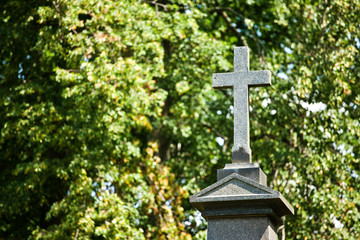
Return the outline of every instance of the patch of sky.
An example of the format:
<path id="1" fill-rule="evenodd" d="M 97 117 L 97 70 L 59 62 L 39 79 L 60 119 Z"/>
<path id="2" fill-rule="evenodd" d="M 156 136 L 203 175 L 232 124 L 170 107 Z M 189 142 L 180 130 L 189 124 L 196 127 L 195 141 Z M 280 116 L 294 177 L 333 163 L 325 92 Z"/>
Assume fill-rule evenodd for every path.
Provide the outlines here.
<path id="1" fill-rule="evenodd" d="M 25 78 L 26 77 L 22 74 L 23 70 L 22 64 L 20 63 L 19 65 L 18 78 L 24 80 Z"/>
<path id="2" fill-rule="evenodd" d="M 345 226 L 341 223 L 342 222 L 338 220 L 334 215 L 335 214 L 331 214 L 330 217 L 332 219 L 332 223 L 333 223 L 335 228 L 340 229 L 341 229 Z"/>
<path id="3" fill-rule="evenodd" d="M 96 192 L 94 191 L 91 192 L 91 197 L 95 198 L 96 196 Z"/>
<path id="4" fill-rule="evenodd" d="M 184 221 L 184 225 L 187 226 L 191 226 L 192 224 L 192 222 L 194 218 L 191 214 L 188 219 L 189 220 Z"/>
<path id="5" fill-rule="evenodd" d="M 216 115 L 221 115 L 223 113 L 219 110 L 218 109 L 216 113 L 218 114 Z"/>
<path id="6" fill-rule="evenodd" d="M 282 43 L 281 42 L 280 47 L 284 49 L 285 53 L 290 54 L 294 51 L 290 48 L 288 47 L 287 47 Z"/>
<path id="7" fill-rule="evenodd" d="M 19 69 L 18 74 L 21 74 L 23 72 L 23 68 L 21 62 L 19 65 Z"/>
<path id="8" fill-rule="evenodd" d="M 354 111 L 357 107 L 357 105 L 355 105 L 352 101 L 351 103 L 350 101 L 349 106 L 354 108 Z"/>
<path id="9" fill-rule="evenodd" d="M 317 112 L 322 111 L 326 109 L 327 105 L 321 102 L 315 103 L 311 103 L 305 102 L 301 100 L 300 103 L 303 108 L 308 110 L 308 111 L 316 113 Z"/>
<path id="10" fill-rule="evenodd" d="M 293 52 L 292 49 L 291 49 L 287 47 L 285 47 L 284 50 L 287 54 L 291 54 Z"/>
<path id="11" fill-rule="evenodd" d="M 220 137 L 218 137 L 215 139 L 217 143 L 221 146 L 225 145 L 224 144 L 224 139 Z"/>
<path id="12" fill-rule="evenodd" d="M 86 63 L 83 62 L 80 66 L 80 70 L 82 70 L 86 67 Z"/>
<path id="13" fill-rule="evenodd" d="M 291 62 L 289 65 L 288 63 L 287 69 L 287 73 L 290 73 L 292 70 L 294 66 L 293 62 L 292 64 Z"/>
<path id="14" fill-rule="evenodd" d="M 347 146 L 344 144 L 337 145 L 336 143 L 333 143 L 333 147 L 338 150 L 341 154 L 345 156 L 346 155 L 351 154 L 349 155 L 354 156 L 353 150 L 353 146 Z"/>
<path id="15" fill-rule="evenodd" d="M 172 208 L 171 204 L 172 200 L 170 199 L 166 201 L 165 200 L 165 204 L 171 209 Z"/>
<path id="16" fill-rule="evenodd" d="M 185 12 L 185 14 L 190 15 L 192 14 L 192 11 L 188 9 L 186 9 Z"/>
<path id="17" fill-rule="evenodd" d="M 257 29 L 256 32 L 257 36 L 260 37 L 262 36 L 260 29 Z"/>
<path id="18" fill-rule="evenodd" d="M 111 181 L 107 182 L 104 182 L 103 187 L 102 185 L 100 190 L 98 187 L 99 187 L 99 183 L 97 182 L 95 182 L 91 185 L 97 189 L 96 191 L 92 191 L 91 194 L 91 195 L 94 199 L 96 196 L 98 200 L 102 200 L 102 198 L 101 196 L 97 196 L 97 192 L 100 191 L 105 192 L 109 194 L 115 193 L 115 188 L 112 183 Z"/>
<path id="19" fill-rule="evenodd" d="M 252 112 L 253 110 L 253 109 L 250 105 L 249 107 L 249 111 Z"/>
<path id="20" fill-rule="evenodd" d="M 140 192 L 138 192 L 136 198 L 138 199 L 133 205 L 134 208 L 138 208 L 142 202 L 141 200 L 143 196 L 144 195 Z"/>
<path id="21" fill-rule="evenodd" d="M 197 211 L 193 214 L 195 215 L 190 215 L 188 219 L 183 223 L 187 226 L 191 226 L 193 221 L 195 221 L 196 225 L 196 226 L 200 226 L 201 224 L 205 222 L 205 221 L 202 217 L 200 212 L 198 211 Z"/>
<path id="22" fill-rule="evenodd" d="M 135 208 L 138 208 L 140 206 L 141 202 L 141 200 L 139 200 L 133 204 L 134 209 Z"/>
<path id="23" fill-rule="evenodd" d="M 351 39 L 351 34 L 349 33 L 347 33 L 347 37 L 350 41 Z"/>
<path id="24" fill-rule="evenodd" d="M 271 110 L 270 114 L 273 115 L 274 115 L 278 112 L 275 110 Z"/>
<path id="25" fill-rule="evenodd" d="M 279 72 L 281 73 L 277 73 L 277 76 L 282 79 L 285 79 L 286 80 L 290 78 L 283 72 Z"/>
<path id="26" fill-rule="evenodd" d="M 360 48 L 360 42 L 359 38 L 356 37 L 354 40 L 355 40 L 356 46 L 358 48 Z"/>
<path id="27" fill-rule="evenodd" d="M 112 183 L 113 182 L 105 182 L 104 184 L 105 186 L 103 187 L 104 191 L 111 193 L 115 193 L 115 188 Z"/>
<path id="28" fill-rule="evenodd" d="M 261 103 L 264 108 L 266 108 L 271 102 L 272 101 L 268 98 L 265 99 L 261 102 L 263 103 Z"/>
<path id="29" fill-rule="evenodd" d="M 359 178 L 359 176 L 355 170 L 352 170 L 351 173 L 351 177 L 355 178 Z"/>

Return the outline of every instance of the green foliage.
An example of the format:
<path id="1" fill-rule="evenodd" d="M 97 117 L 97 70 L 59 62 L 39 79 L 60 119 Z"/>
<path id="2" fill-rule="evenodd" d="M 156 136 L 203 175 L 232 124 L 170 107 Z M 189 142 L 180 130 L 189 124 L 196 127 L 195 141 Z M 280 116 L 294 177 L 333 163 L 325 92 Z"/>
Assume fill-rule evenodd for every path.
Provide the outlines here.
<path id="1" fill-rule="evenodd" d="M 259 162 L 268 176 L 270 186 L 282 192 L 296 210 L 295 216 L 286 218 L 286 225 L 281 234 L 288 239 L 356 239 L 360 234 L 359 191 L 360 127 L 359 96 L 360 3 L 351 1 L 327 1 L 321 2 L 276 0 L 268 1 L 103 1 L 82 0 L 66 1 L 28 1 L 10 0 L 0 5 L 0 190 L 0 239 L 206 239 L 206 223 L 200 219 L 188 201 L 189 196 L 216 181 L 216 170 L 231 162 L 232 124 L 231 109 L 232 91 L 212 90 L 211 73 L 231 71 L 233 45 L 248 45 L 251 49 L 251 69 L 271 69 L 273 73 L 273 87 L 252 89 L 250 94 L 251 112 L 251 145 L 254 161 Z"/>

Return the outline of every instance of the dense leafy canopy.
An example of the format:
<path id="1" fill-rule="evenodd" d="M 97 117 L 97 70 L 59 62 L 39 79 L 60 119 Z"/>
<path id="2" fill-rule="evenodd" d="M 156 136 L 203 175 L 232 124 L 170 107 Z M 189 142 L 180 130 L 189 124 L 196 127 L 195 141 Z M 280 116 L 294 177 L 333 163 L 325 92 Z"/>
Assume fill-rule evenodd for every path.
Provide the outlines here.
<path id="1" fill-rule="evenodd" d="M 174 0 L 165 1 L 49 0 L 31 1 L 9 0 L 0 5 L 0 207 L 0 239 L 205 239 L 206 223 L 189 203 L 188 197 L 216 180 L 216 171 L 231 161 L 232 127 L 232 91 L 212 90 L 211 73 L 232 70 L 232 46 L 248 45 L 251 50 L 251 69 L 269 69 L 273 72 L 272 87 L 252 89 L 250 94 L 251 112 L 251 145 L 254 161 L 259 162 L 269 178 L 269 185 L 282 193 L 295 208 L 295 216 L 286 218 L 286 226 L 279 232 L 287 239 L 356 239 L 360 234 L 360 178 L 360 123 L 360 54 L 360 4 L 358 0 L 296 1 L 279 0 L 263 1 L 204 0 L 200 1 Z"/>

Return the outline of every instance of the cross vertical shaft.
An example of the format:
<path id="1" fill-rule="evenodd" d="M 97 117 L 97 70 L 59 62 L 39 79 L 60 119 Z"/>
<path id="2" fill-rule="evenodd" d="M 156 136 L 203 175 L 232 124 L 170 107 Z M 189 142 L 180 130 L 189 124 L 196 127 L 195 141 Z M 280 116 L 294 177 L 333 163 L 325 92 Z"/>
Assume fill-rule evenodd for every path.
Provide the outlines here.
<path id="1" fill-rule="evenodd" d="M 234 144 L 232 150 L 232 159 L 233 163 L 251 163 L 251 155 L 249 131 L 249 111 L 248 88 L 254 86 L 267 86 L 271 85 L 271 74 L 269 70 L 261 71 L 249 71 L 249 49 L 246 47 L 234 47 L 234 72 L 228 73 L 219 73 L 213 74 L 213 88 L 234 88 Z"/>
<path id="2" fill-rule="evenodd" d="M 251 155 L 249 131 L 249 115 L 248 92 L 249 94 L 248 87 L 243 83 L 246 81 L 243 81 L 239 84 L 235 84 L 234 89 L 234 130 L 233 128 L 234 134 L 234 144 L 232 150 L 232 159 L 238 159 L 244 161 L 251 162 Z M 246 155 L 250 156 L 246 159 Z"/>

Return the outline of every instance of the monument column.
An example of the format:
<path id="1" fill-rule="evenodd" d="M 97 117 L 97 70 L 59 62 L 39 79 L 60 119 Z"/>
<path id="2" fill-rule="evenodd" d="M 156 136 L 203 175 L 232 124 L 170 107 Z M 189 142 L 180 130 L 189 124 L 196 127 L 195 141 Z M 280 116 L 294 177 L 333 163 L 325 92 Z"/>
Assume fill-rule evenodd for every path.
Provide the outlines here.
<path id="1" fill-rule="evenodd" d="M 291 215 L 295 212 L 292 207 L 280 193 L 266 186 L 266 176 L 257 164 L 252 163 L 249 139 L 249 106 L 248 95 L 249 87 L 256 86 L 267 86 L 271 85 L 271 74 L 269 70 L 261 71 L 249 71 L 249 51 L 247 47 L 235 47 L 234 52 L 234 72 L 228 73 L 217 73 L 213 75 L 213 88 L 234 88 L 234 144 L 232 150 L 232 164 L 226 164 L 224 169 L 217 170 L 217 182 L 190 197 L 191 204 L 199 210 L 204 218 L 208 221 L 208 240 L 222 239 L 230 240 L 235 239 L 240 240 L 274 240 L 278 239 L 277 228 L 283 224 L 281 217 L 287 215 Z"/>

